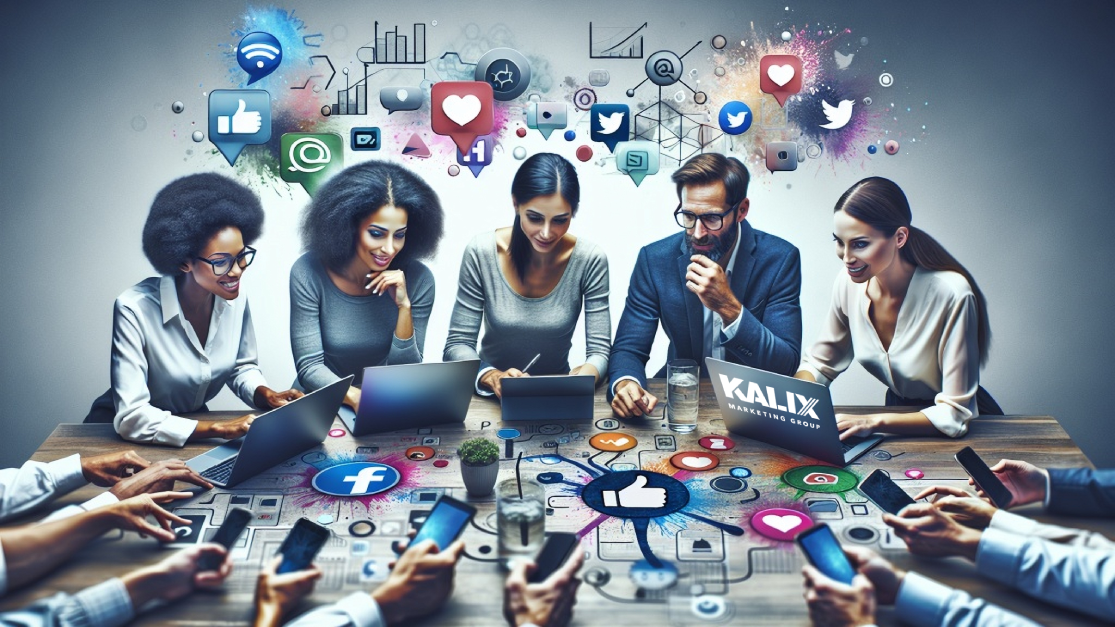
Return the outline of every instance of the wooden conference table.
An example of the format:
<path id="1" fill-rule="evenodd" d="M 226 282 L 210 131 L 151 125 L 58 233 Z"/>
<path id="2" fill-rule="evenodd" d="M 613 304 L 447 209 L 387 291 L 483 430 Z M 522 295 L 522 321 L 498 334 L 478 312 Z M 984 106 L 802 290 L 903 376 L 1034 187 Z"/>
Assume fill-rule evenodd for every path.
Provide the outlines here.
<path id="1" fill-rule="evenodd" d="M 858 542 L 878 551 L 902 568 L 916 571 L 1050 625 L 1094 625 L 1086 616 L 1048 606 L 979 576 L 971 564 L 958 558 L 929 559 L 912 556 L 887 531 L 878 509 L 856 492 L 804 494 L 783 481 L 784 472 L 816 461 L 727 433 L 708 381 L 702 382 L 698 431 L 686 435 L 669 432 L 661 418 L 614 422 L 602 388 L 598 392 L 592 421 L 501 424 L 498 403 L 474 397 L 464 424 L 354 438 L 335 431 L 321 449 L 283 463 L 286 472 L 308 476 L 332 463 L 365 459 L 406 467 L 394 497 L 360 505 L 350 499 L 328 498 L 281 480 L 294 475 L 261 476 L 231 491 L 210 491 L 207 505 L 175 504 L 170 507 L 205 513 L 209 534 L 239 493 L 242 504 L 281 503 L 281 519 L 256 530 L 240 552 L 224 593 L 197 593 L 187 599 L 140 614 L 138 624 L 243 624 L 251 620 L 254 577 L 266 555 L 273 554 L 287 527 L 300 516 L 335 518 L 334 537 L 318 559 L 327 573 L 304 608 L 338 599 L 354 590 L 372 590 L 384 579 L 391 540 L 404 536 L 418 511 L 443 492 L 466 500 L 455 452 L 460 440 L 512 427 L 521 431 L 513 446 L 536 460 L 521 464 L 526 478 L 542 471 L 587 483 L 588 475 L 548 454 L 581 463 L 620 464 L 679 476 L 692 494 L 687 509 L 746 531 L 738 537 L 692 519 L 652 520 L 648 535 L 651 551 L 677 567 L 677 581 L 665 590 L 642 587 L 631 578 L 631 565 L 641 559 L 629 521 L 611 518 L 586 532 L 582 545 L 588 553 L 574 618 L 575 625 L 809 624 L 802 593 L 801 556 L 792 544 L 763 538 L 749 523 L 751 515 L 768 507 L 796 508 L 830 524 L 844 543 Z M 862 480 L 874 468 L 885 468 L 910 494 L 932 483 L 966 486 L 966 476 L 951 456 L 965 445 L 971 446 L 991 464 L 1003 457 L 1026 460 L 1044 467 L 1085 466 L 1089 463 L 1052 416 L 1010 416 L 976 419 L 963 440 L 891 437 L 846 469 Z M 477 508 L 476 524 L 465 530 L 466 554 L 458 566 L 455 591 L 443 610 L 421 623 L 432 625 L 500 625 L 503 575 L 495 561 L 495 502 L 490 498 L 470 499 Z M 36 584 L 8 594 L 0 608 L 14 609 L 59 591 L 72 592 L 166 557 L 167 549 L 131 533 L 109 535 Z M 194 442 L 181 449 L 131 444 L 117 437 L 111 425 L 64 424 L 57 427 L 32 458 L 46 462 L 78 452 L 86 456 L 132 448 L 151 461 L 195 456 L 214 444 Z M 547 485 L 547 531 L 584 531 L 600 518 L 562 485 Z M 697 439 L 711 434 L 735 437 L 735 448 L 719 453 L 720 466 L 707 472 L 679 472 L 667 460 L 678 451 L 703 451 Z M 637 438 L 638 447 L 618 454 L 594 451 L 587 440 L 603 431 Z M 1050 519 L 1032 505 L 1018 512 L 1060 524 L 1091 529 L 1115 538 L 1115 521 L 1095 519 Z M 403 450 L 426 443 L 449 465 L 408 460 Z M 360 541 L 350 535 L 349 523 L 361 518 L 374 522 L 378 531 Z M 91 498 L 101 489 L 89 486 L 58 500 L 58 506 Z M 514 478 L 514 460 L 505 456 L 499 478 Z M 879 624 L 897 623 L 890 608 L 880 608 Z M 877 407 L 843 407 L 837 411 L 868 414 Z M 915 468 L 925 473 L 921 481 L 907 479 L 904 471 Z M 664 398 L 663 381 L 651 382 L 651 391 Z M 215 412 L 207 417 L 232 418 L 240 412 Z M 709 482 L 724 476 L 747 477 L 742 481 Z"/>

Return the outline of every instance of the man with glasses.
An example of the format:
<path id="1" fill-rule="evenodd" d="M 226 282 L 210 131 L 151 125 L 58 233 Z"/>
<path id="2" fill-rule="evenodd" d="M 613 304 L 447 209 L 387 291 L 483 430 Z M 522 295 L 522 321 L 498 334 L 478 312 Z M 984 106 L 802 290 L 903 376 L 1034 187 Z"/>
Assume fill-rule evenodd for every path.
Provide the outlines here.
<path id="1" fill-rule="evenodd" d="M 122 293 L 114 306 L 110 390 L 95 401 L 86 422 L 113 422 L 119 435 L 129 441 L 182 446 L 188 441 L 211 438 L 233 439 L 245 434 L 255 416 L 251 414 L 224 421 L 188 419 L 180 414 L 202 411 L 225 385 L 253 408 L 272 409 L 302 396 L 295 390 L 277 392 L 268 387 L 257 363 L 257 349 L 250 309 L 240 294 L 241 279 L 255 258 L 256 250 L 250 246 L 262 231 L 263 210 L 254 194 L 238 182 L 216 174 L 198 174 L 181 178 L 164 187 L 153 201 L 143 232 L 143 251 L 161 276 L 148 278 Z"/>
<path id="2" fill-rule="evenodd" d="M 802 329 L 799 300 L 801 279 L 798 248 L 779 238 L 752 228 L 745 219 L 749 209 L 747 194 L 749 172 L 739 160 L 712 153 L 694 156 L 672 175 L 680 202 L 673 214 L 682 232 L 646 246 L 640 251 L 630 282 L 627 300 L 613 343 L 609 366 L 609 396 L 615 416 L 627 418 L 649 414 L 659 400 L 646 390 L 645 368 L 659 321 L 670 341 L 667 360 L 692 359 L 699 363 L 705 377 L 705 356 L 792 376 L 799 362 Z M 665 366 L 655 376 L 664 377 Z"/>

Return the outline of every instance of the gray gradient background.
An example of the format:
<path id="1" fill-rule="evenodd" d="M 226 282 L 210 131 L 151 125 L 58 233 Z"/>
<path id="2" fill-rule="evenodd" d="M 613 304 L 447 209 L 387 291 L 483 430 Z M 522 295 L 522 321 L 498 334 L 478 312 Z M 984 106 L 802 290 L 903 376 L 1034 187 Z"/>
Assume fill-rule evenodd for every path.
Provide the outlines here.
<path id="1" fill-rule="evenodd" d="M 939 238 L 974 273 L 988 297 L 995 344 L 982 381 L 1010 413 L 1054 414 L 1096 465 L 1115 465 L 1107 379 L 1113 346 L 1112 207 L 1112 53 L 1106 43 L 1113 10 L 1107 3 L 803 2 L 792 0 L 794 22 L 830 23 L 869 38 L 872 54 L 882 54 L 904 90 L 898 102 L 932 101 L 922 120 L 930 127 L 929 140 L 899 157 L 878 156 L 860 165 L 762 177 L 752 187 L 752 224 L 789 239 L 802 250 L 805 345 L 815 338 L 828 306 L 831 283 L 840 266 L 831 253 L 831 206 L 842 191 L 864 175 L 882 175 L 897 179 L 911 198 L 916 224 Z M 3 70 L 3 206 L 0 349 L 5 399 L 0 465 L 13 466 L 29 456 L 58 423 L 80 421 L 92 400 L 107 388 L 112 301 L 122 290 L 152 273 L 140 249 L 140 230 L 154 192 L 175 177 L 198 171 L 231 171 L 221 159 L 184 153 L 202 147 L 189 142 L 189 120 L 204 128 L 204 90 L 230 86 L 217 51 L 246 5 L 229 2 L 50 2 L 4 9 Z M 346 56 L 371 37 L 373 19 L 385 24 L 439 21 L 427 31 L 431 58 L 459 39 L 466 23 L 475 22 L 484 32 L 502 22 L 529 56 L 549 58 L 553 77 L 584 76 L 596 66 L 611 69 L 613 84 L 599 91 L 604 101 L 627 102 L 622 91 L 641 79 L 641 62 L 590 61 L 586 55 L 587 20 L 613 25 L 650 23 L 646 47 L 683 50 L 718 33 L 737 39 L 755 25 L 773 33 L 787 3 L 723 2 L 518 2 L 503 8 L 465 3 L 390 3 L 284 2 L 316 32 L 347 24 L 348 38 L 325 47 L 330 55 Z M 672 232 L 673 192 L 665 176 L 650 177 L 638 190 L 623 177 L 581 165 L 584 204 L 572 231 L 606 246 L 612 267 L 612 318 L 618 321 L 638 246 Z M 440 164 L 415 162 L 413 166 L 435 186 L 447 208 L 449 234 L 433 267 L 439 290 L 425 356 L 439 360 L 454 296 L 459 254 L 472 233 L 510 223 L 509 186 L 516 162 L 505 155 L 475 182 L 467 172 L 451 180 Z M 263 369 L 273 387 L 282 388 L 295 376 L 288 335 L 287 274 L 298 249 L 296 222 L 307 197 L 298 189 L 284 197 L 268 191 L 262 195 L 268 216 L 259 259 L 245 280 L 245 294 L 252 298 Z M 856 365 L 833 386 L 837 403 L 879 404 L 885 389 Z M 546 143 L 533 131 L 523 145 L 570 155 L 575 147 L 556 136 Z M 377 109 L 369 119 L 345 122 L 384 126 L 388 119 Z M 168 110 L 175 99 L 186 101 L 188 112 L 176 117 Z M 149 121 L 142 133 L 129 126 L 136 114 Z M 225 392 L 214 408 L 241 406 Z M 651 367 L 661 364 L 665 346 L 660 343 Z M 571 358 L 583 356 L 582 333 Z M 1016 453 L 1024 457 L 1030 444 L 1019 441 Z M 707 57 L 707 42 L 694 58 Z"/>

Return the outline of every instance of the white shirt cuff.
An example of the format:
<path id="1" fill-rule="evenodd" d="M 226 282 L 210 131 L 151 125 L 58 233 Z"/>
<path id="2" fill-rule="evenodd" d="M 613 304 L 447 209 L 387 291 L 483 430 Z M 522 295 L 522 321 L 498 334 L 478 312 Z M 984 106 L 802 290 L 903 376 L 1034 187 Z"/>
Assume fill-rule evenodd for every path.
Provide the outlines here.
<path id="1" fill-rule="evenodd" d="M 197 427 L 199 421 L 172 415 L 168 415 L 160 424 L 153 440 L 154 443 L 159 444 L 180 447 L 184 446 L 189 437 L 193 434 Z"/>
<path id="2" fill-rule="evenodd" d="M 924 408 L 921 411 L 938 430 L 946 436 L 956 438 L 966 434 L 968 427 L 968 421 L 971 417 L 971 412 L 966 409 L 958 409 L 957 407 L 942 403 L 938 403 L 930 407 Z M 968 417 L 962 417 L 959 413 L 966 413 Z"/>
<path id="3" fill-rule="evenodd" d="M 814 378 L 816 382 L 826 386 L 830 386 L 833 380 L 825 376 L 816 368 L 803 359 L 799 364 L 798 371 L 805 371 L 810 373 Z"/>
<path id="4" fill-rule="evenodd" d="M 725 344 L 734 338 L 739 329 L 740 323 L 743 317 L 741 308 L 741 312 L 737 316 L 735 320 L 721 329 L 721 336 L 719 340 L 720 345 Z"/>
<path id="5" fill-rule="evenodd" d="M 336 603 L 336 607 L 348 615 L 352 619 L 354 627 L 386 627 L 386 622 L 376 601 L 367 592 L 355 592 L 343 598 Z"/>
<path id="6" fill-rule="evenodd" d="M 56 494 L 68 493 L 81 487 L 88 483 L 83 474 L 79 454 L 74 454 L 64 458 L 50 462 L 46 465 L 57 491 Z"/>
<path id="7" fill-rule="evenodd" d="M 635 381 L 638 385 L 638 378 L 631 376 L 623 376 L 618 379 L 612 384 L 611 389 L 611 393 L 614 398 L 615 394 L 615 389 L 618 384 L 619 383 L 626 380 L 630 380 Z"/>
<path id="8" fill-rule="evenodd" d="M 51 522 L 63 519 L 105 506 L 114 504 L 119 502 L 118 498 L 110 492 L 106 491 L 91 499 L 79 505 L 72 505 L 59 509 L 48 516 L 41 521 L 43 523 Z"/>
<path id="9" fill-rule="evenodd" d="M 975 562 L 977 570 L 986 577 L 1007 585 L 1014 585 L 1014 579 L 1018 572 L 1018 562 L 1022 556 L 1024 544 L 1028 541 L 1028 537 L 1016 535 L 995 529 L 987 529 L 983 533 L 979 542 Z"/>
<path id="10" fill-rule="evenodd" d="M 126 624 L 135 618 L 135 612 L 132 602 L 122 581 L 118 578 L 113 578 L 78 592 L 74 597 L 84 610 L 90 625 L 108 627 L 114 627 Z"/>
<path id="11" fill-rule="evenodd" d="M 951 588 L 910 570 L 905 576 L 897 594 L 895 605 L 895 616 L 901 617 L 904 622 L 920 627 L 936 626 L 939 618 L 943 615 L 946 604 L 953 591 Z"/>
<path id="12" fill-rule="evenodd" d="M 486 372 L 496 369 L 493 367 L 487 367 L 479 371 L 476 378 L 475 389 L 476 393 L 481 396 L 493 396 L 495 392 L 481 388 L 480 384 L 481 378 Z"/>
<path id="13" fill-rule="evenodd" d="M 1045 488 L 1045 495 L 1043 501 L 1043 508 L 1048 509 L 1050 503 L 1051 495 L 1051 479 L 1047 469 L 1046 471 L 1042 473 L 1044 478 Z"/>
<path id="14" fill-rule="evenodd" d="M 1000 509 L 995 512 L 991 519 L 988 529 L 993 529 L 1012 534 L 1025 536 L 1033 534 L 1039 525 L 1037 521 Z"/>

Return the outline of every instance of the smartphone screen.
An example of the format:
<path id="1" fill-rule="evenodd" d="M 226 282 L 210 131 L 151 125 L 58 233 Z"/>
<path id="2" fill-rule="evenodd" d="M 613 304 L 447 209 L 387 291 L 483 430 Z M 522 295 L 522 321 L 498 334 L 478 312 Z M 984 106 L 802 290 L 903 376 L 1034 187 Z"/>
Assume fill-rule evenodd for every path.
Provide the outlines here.
<path id="1" fill-rule="evenodd" d="M 1008 508 L 1014 498 L 1009 490 L 974 450 L 970 447 L 966 447 L 955 455 L 955 458 L 966 471 L 976 484 L 990 499 L 995 506 L 1001 509 Z"/>
<path id="2" fill-rule="evenodd" d="M 529 578 L 529 583 L 536 583 L 544 581 L 554 572 L 560 568 L 580 543 L 575 533 L 556 532 L 550 535 L 535 560 L 536 568 Z"/>
<path id="3" fill-rule="evenodd" d="M 242 508 L 233 508 L 227 512 L 224 521 L 217 531 L 211 541 L 230 549 L 240 536 L 253 516 L 251 512 Z M 215 555 L 205 554 L 199 564 L 199 570 L 206 571 L 217 570 L 223 561 Z"/>
<path id="4" fill-rule="evenodd" d="M 915 501 L 881 470 L 876 469 L 859 485 L 859 490 L 883 510 L 896 516 L 900 510 L 907 505 L 913 504 Z"/>
<path id="5" fill-rule="evenodd" d="M 850 585 L 856 573 L 854 569 L 843 552 L 840 545 L 828 525 L 821 523 L 799 534 L 795 540 L 799 545 L 811 564 L 831 579 Z"/>
<path id="6" fill-rule="evenodd" d="M 429 514 L 409 546 L 412 546 L 426 539 L 433 539 L 439 550 L 443 550 L 448 546 L 458 537 L 475 513 L 475 508 L 467 504 L 448 496 L 442 496 Z"/>
<path id="7" fill-rule="evenodd" d="M 331 532 L 326 528 L 316 524 L 304 518 L 300 518 L 284 540 L 279 551 L 283 557 L 282 561 L 277 571 L 280 574 L 302 570 L 309 568 L 318 553 L 330 536 Z"/>

